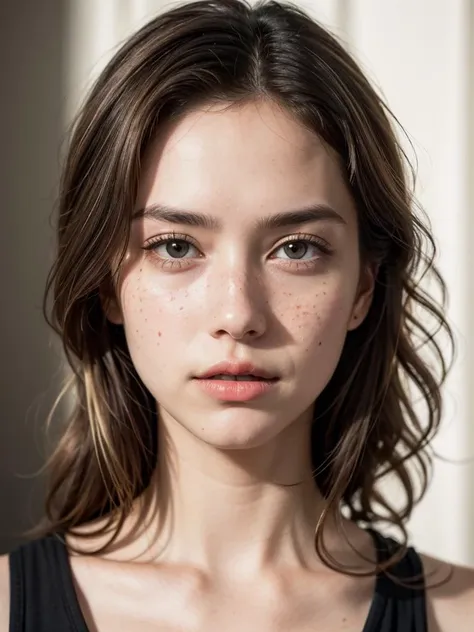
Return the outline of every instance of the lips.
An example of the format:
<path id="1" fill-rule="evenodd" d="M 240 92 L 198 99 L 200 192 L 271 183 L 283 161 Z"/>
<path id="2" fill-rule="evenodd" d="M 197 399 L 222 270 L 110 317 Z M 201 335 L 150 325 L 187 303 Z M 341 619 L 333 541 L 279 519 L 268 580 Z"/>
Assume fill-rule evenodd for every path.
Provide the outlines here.
<path id="1" fill-rule="evenodd" d="M 217 378 L 217 376 L 223 376 L 227 375 L 232 376 L 249 376 L 266 380 L 275 380 L 279 377 L 267 369 L 257 366 L 250 362 L 222 362 L 212 366 L 195 377 L 199 379 L 208 379 Z"/>
<path id="2" fill-rule="evenodd" d="M 222 381 L 230 381 L 228 380 L 237 381 L 253 381 L 264 380 L 265 378 L 255 376 L 251 375 L 239 375 L 225 374 L 217 375 L 203 379 L 219 380 Z"/>
<path id="3" fill-rule="evenodd" d="M 278 378 L 270 380 L 261 378 L 253 380 L 245 380 L 235 379 L 231 379 L 225 380 L 209 378 L 193 380 L 197 387 L 207 396 L 220 402 L 246 402 L 258 399 L 271 394 L 277 388 Z"/>

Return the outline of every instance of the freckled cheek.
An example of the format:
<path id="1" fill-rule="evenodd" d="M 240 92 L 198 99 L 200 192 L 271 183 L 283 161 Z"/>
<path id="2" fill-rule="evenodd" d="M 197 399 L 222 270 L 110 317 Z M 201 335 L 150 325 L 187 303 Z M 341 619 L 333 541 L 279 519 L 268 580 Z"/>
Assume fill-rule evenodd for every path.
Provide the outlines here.
<path id="1" fill-rule="evenodd" d="M 287 296 L 286 309 L 281 311 L 281 321 L 285 323 L 287 328 L 297 340 L 303 340 L 311 346 L 315 343 L 320 347 L 323 340 L 333 336 L 340 337 L 345 334 L 349 307 L 347 297 L 343 292 L 324 287 L 313 293 L 302 297 L 294 295 L 290 292 L 286 292 Z"/>
<path id="2" fill-rule="evenodd" d="M 141 345 L 145 344 L 149 345 L 155 343 L 159 346 L 170 340 L 175 345 L 178 338 L 183 336 L 186 324 L 190 322 L 189 311 L 186 307 L 188 293 L 163 292 L 152 287 L 148 287 L 138 279 L 134 283 L 130 282 L 122 288 L 121 297 L 122 311 L 129 344 Z"/>

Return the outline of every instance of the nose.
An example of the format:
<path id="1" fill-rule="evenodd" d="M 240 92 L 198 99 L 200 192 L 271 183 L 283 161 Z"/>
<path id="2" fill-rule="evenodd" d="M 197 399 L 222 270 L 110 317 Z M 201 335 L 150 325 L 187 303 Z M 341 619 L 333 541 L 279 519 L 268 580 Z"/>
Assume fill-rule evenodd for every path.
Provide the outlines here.
<path id="1" fill-rule="evenodd" d="M 216 291 L 216 300 L 208 302 L 214 306 L 209 321 L 211 325 L 211 335 L 216 338 L 222 337 L 227 335 L 236 340 L 248 338 L 256 339 L 263 335 L 266 329 L 265 302 L 265 293 L 258 275 L 249 271 L 230 270 L 228 274 L 220 274 L 214 278 Z"/>

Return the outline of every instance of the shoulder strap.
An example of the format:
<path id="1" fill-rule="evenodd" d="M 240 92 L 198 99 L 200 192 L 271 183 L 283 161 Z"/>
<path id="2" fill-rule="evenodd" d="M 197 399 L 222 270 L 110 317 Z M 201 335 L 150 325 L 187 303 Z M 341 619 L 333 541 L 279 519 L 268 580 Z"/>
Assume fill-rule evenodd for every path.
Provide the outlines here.
<path id="1" fill-rule="evenodd" d="M 30 542 L 19 547 L 9 554 L 11 595 L 10 604 L 10 625 L 9 632 L 87 632 L 74 589 L 66 546 L 58 536 L 51 535 Z"/>
<path id="2" fill-rule="evenodd" d="M 379 573 L 377 577 L 374 597 L 366 624 L 363 632 L 427 632 L 427 624 L 426 601 L 422 560 L 413 547 L 409 547 L 401 560 L 386 572 Z M 375 531 L 369 530 L 375 543 L 379 563 L 387 560 L 401 545 L 391 537 L 385 537 Z"/>

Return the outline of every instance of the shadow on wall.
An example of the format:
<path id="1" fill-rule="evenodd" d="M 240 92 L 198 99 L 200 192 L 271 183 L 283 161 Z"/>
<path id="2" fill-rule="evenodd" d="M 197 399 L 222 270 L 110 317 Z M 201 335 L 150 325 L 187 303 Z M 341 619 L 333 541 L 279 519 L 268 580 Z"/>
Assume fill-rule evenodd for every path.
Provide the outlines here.
<path id="1" fill-rule="evenodd" d="M 468 238 L 467 242 L 471 248 L 474 238 L 474 1 L 469 4 L 469 58 L 468 65 L 469 71 L 468 76 L 469 80 L 468 89 L 468 165 L 468 184 L 469 188 L 468 201 Z M 474 264 L 471 259 L 468 277 L 471 285 L 468 289 L 471 303 L 469 314 L 468 332 L 472 332 L 468 340 L 467 382 L 470 399 L 468 403 L 468 411 L 474 411 L 474 389 L 468 386 L 474 384 L 474 276 Z M 471 481 L 470 492 L 469 517 L 469 524 L 474 525 L 474 481 Z M 474 424 L 471 419 L 469 426 L 470 430 L 469 445 L 474 447 Z M 474 561 L 474 531 L 471 536 L 470 551 Z"/>
<path id="2" fill-rule="evenodd" d="M 25 0 L 2 2 L 0 8 L 0 59 L 3 90 L 0 122 L 2 143 L 1 160 L 1 193 L 2 205 L 0 232 L 2 237 L 1 258 L 1 358 L 0 491 L 0 553 L 6 552 L 22 541 L 22 532 L 31 527 L 40 516 L 44 494 L 41 476 L 34 476 L 43 464 L 42 451 L 44 422 L 58 391 L 60 363 L 60 354 L 52 343 L 53 337 L 42 316 L 42 297 L 47 273 L 51 262 L 54 237 L 51 227 L 51 215 L 56 201 L 60 151 L 64 136 L 62 106 L 64 89 L 62 85 L 63 67 L 64 1 L 60 0 L 46 0 L 36 3 Z"/>

